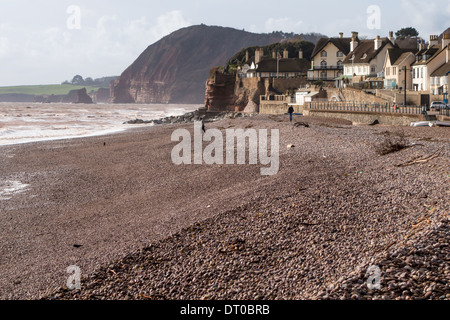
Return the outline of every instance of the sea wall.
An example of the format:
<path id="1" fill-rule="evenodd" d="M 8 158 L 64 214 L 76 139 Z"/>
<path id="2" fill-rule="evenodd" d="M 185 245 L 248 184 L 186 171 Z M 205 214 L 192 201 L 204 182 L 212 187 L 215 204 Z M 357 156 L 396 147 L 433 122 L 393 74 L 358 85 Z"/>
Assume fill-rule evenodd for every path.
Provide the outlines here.
<path id="1" fill-rule="evenodd" d="M 411 122 L 422 121 L 426 121 L 424 115 L 389 113 L 363 112 L 354 112 L 348 111 L 344 112 L 340 111 L 336 111 L 310 110 L 305 110 L 303 115 L 308 116 L 323 117 L 343 119 L 351 121 L 355 124 L 369 124 L 374 123 L 376 119 L 380 123 L 378 124 L 384 125 L 409 126 Z"/>
<path id="2" fill-rule="evenodd" d="M 269 100 L 265 101 L 260 101 L 259 112 L 261 114 L 270 114 L 274 115 L 285 114 L 288 112 L 289 105 L 284 101 L 274 101 Z M 294 113 L 298 113 L 303 114 L 304 110 L 304 106 L 296 105 L 291 106 L 294 108 Z"/>
<path id="3" fill-rule="evenodd" d="M 365 103 L 380 103 L 384 104 L 390 101 L 389 100 L 384 99 L 373 94 L 370 94 L 360 90 L 351 88 L 337 89 L 339 88 L 325 88 L 327 95 L 327 100 L 332 102 L 336 98 L 344 99 L 344 101 L 360 102 Z"/>

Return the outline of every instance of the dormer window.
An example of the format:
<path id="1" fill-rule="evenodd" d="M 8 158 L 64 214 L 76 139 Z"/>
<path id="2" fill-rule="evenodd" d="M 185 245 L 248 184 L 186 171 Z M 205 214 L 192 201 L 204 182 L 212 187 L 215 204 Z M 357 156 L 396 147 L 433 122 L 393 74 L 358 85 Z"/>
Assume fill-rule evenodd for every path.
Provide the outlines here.
<path id="1" fill-rule="evenodd" d="M 321 53 L 321 57 L 327 57 L 327 52 L 326 51 L 322 51 Z"/>
<path id="2" fill-rule="evenodd" d="M 367 58 L 367 54 L 365 52 L 361 59 L 366 59 Z"/>

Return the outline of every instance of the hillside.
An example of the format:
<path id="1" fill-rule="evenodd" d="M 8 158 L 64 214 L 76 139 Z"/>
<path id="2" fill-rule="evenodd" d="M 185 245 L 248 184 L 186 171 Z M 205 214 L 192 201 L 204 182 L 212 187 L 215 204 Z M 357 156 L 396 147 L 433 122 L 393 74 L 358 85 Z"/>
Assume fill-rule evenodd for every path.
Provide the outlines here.
<path id="1" fill-rule="evenodd" d="M 69 103 L 78 101 L 78 97 L 77 92 L 80 90 L 85 90 L 91 96 L 96 98 L 95 100 L 99 102 L 109 102 L 109 89 L 103 87 L 66 84 L 56 84 L 54 85 L 41 85 L 19 86 L 0 87 L 0 102 L 50 102 L 57 103 L 64 102 Z"/>
<path id="2" fill-rule="evenodd" d="M 178 30 L 150 46 L 138 57 L 136 61 L 125 70 L 119 79 L 112 83 L 112 101 L 116 103 L 204 103 L 205 83 L 208 78 L 210 69 L 215 66 L 223 66 L 231 56 L 243 48 L 253 46 L 263 46 L 284 40 L 288 37 L 285 33 L 257 34 L 235 29 L 215 26 L 197 25 Z"/>

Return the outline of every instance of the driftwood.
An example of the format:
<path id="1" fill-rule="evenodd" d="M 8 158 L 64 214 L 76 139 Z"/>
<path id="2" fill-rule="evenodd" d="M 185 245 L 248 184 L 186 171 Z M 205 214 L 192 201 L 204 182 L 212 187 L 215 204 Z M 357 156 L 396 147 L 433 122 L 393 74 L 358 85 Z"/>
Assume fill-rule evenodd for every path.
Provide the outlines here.
<path id="1" fill-rule="evenodd" d="M 430 161 L 440 156 L 442 149 L 437 152 L 429 156 L 424 158 L 420 158 L 414 159 L 402 164 L 396 165 L 394 166 L 399 167 L 404 167 L 413 165 L 418 164 L 422 164 Z"/>
<path id="2" fill-rule="evenodd" d="M 308 128 L 310 127 L 309 124 L 308 124 L 304 122 L 298 122 L 294 124 L 294 127 L 303 127 Z"/>

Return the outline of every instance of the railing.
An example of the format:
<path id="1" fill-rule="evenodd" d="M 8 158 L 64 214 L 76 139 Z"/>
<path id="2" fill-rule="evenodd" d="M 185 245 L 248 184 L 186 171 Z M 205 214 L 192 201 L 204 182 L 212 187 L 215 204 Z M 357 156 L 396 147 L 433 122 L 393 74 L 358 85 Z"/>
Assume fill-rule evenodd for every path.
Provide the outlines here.
<path id="1" fill-rule="evenodd" d="M 423 114 L 423 107 L 419 106 L 393 106 L 388 103 L 367 103 L 345 102 L 311 102 L 307 104 L 307 108 L 311 110 L 339 111 L 342 112 L 359 112 L 366 113 L 368 112 L 383 113 L 414 114 Z"/>
<path id="2" fill-rule="evenodd" d="M 343 66 L 341 65 L 333 65 L 321 66 L 317 66 L 315 65 L 312 70 L 343 70 Z"/>
<path id="3" fill-rule="evenodd" d="M 337 78 L 333 77 L 324 77 L 320 76 L 318 77 L 310 76 L 312 77 L 307 77 L 308 81 L 320 81 L 318 80 L 327 81 L 333 81 Z"/>
<path id="4" fill-rule="evenodd" d="M 439 115 L 448 116 L 450 116 L 450 109 L 448 108 L 441 108 L 439 112 Z"/>

